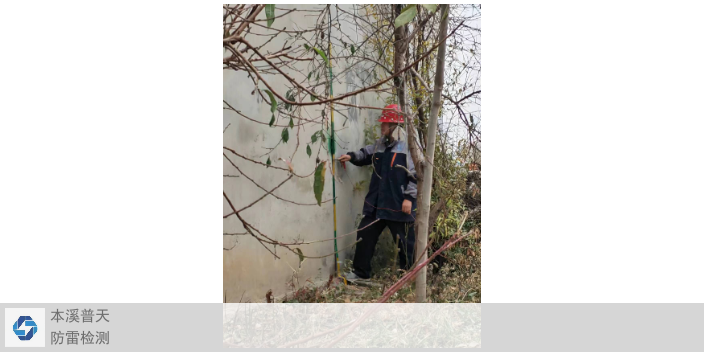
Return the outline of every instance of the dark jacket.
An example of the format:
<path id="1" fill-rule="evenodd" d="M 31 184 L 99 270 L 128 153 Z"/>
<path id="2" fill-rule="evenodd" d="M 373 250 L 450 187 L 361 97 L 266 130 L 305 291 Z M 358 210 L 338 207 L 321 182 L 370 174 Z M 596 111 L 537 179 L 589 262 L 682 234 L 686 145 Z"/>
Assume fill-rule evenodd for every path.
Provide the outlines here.
<path id="1" fill-rule="evenodd" d="M 363 214 L 370 217 L 376 210 L 376 218 L 404 222 L 414 222 L 417 205 L 416 199 L 417 193 L 416 180 L 403 169 L 391 165 L 400 165 L 406 168 L 415 176 L 415 169 L 406 141 L 393 141 L 386 147 L 383 136 L 373 144 L 356 151 L 347 153 L 351 158 L 351 163 L 357 166 L 372 165 L 373 169 L 368 193 L 365 199 Z M 403 199 L 411 200 L 412 204 L 411 215 L 401 212 Z"/>

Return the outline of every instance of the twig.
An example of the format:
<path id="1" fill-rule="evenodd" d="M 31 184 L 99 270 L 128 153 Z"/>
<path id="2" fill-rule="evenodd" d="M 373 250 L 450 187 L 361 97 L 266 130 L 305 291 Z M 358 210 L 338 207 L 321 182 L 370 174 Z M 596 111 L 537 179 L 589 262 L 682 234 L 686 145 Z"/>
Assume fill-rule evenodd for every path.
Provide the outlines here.
<path id="1" fill-rule="evenodd" d="M 238 36 L 243 32 L 245 28 L 249 26 L 249 23 L 253 23 L 254 18 L 263 10 L 265 6 L 263 5 L 254 5 L 251 15 L 246 18 L 240 25 L 236 31 L 234 32 L 234 36 Z"/>
<path id="2" fill-rule="evenodd" d="M 411 173 L 407 168 L 401 165 L 398 164 L 394 165 L 394 166 L 402 169 L 406 171 L 408 175 L 414 179 L 416 179 L 415 174 Z"/>
<path id="3" fill-rule="evenodd" d="M 228 196 L 227 196 L 225 192 L 223 192 L 223 194 L 226 200 L 233 211 L 235 210 L 234 206 L 233 205 Z"/>
<path id="4" fill-rule="evenodd" d="M 319 30 L 317 28 L 309 30 L 291 31 L 284 30 L 268 27 L 265 25 L 260 24 L 252 21 L 251 25 L 252 24 L 269 30 L 286 33 L 295 33 L 295 34 L 311 32 Z M 228 39 L 231 41 L 233 36 L 229 37 L 224 39 Z M 303 11 L 305 10 L 299 10 L 299 12 Z"/>
<path id="5" fill-rule="evenodd" d="M 288 14 L 297 10 L 294 8 L 295 9 L 291 9 L 286 12 L 282 14 L 271 18 L 271 19 L 275 19 L 283 17 Z M 251 22 L 265 22 L 269 20 L 269 18 L 264 18 L 266 19 L 254 20 Z M 237 15 L 238 14 L 233 13 L 237 18 L 238 16 L 240 20 L 246 20 L 246 19 L 242 17 Z"/>
<path id="6" fill-rule="evenodd" d="M 236 209 L 233 205 L 229 198 L 223 190 L 223 195 L 231 208 L 232 208 L 238 218 L 243 224 L 246 231 L 252 236 L 256 239 L 257 239 L 260 244 L 272 254 L 275 258 L 280 259 L 280 257 L 278 256 L 267 247 L 266 246 L 259 237 L 255 235 L 251 232 L 250 227 L 256 230 L 255 228 L 248 224 L 245 220 L 241 218 Z M 259 231 L 257 229 L 257 233 L 258 232 L 270 240 L 273 241 L 264 235 Z M 235 247 L 230 248 L 231 249 Z M 230 249 L 225 249 L 228 250 Z"/>
<path id="7" fill-rule="evenodd" d="M 234 150 L 230 148 L 223 146 L 223 149 L 225 149 L 229 151 L 237 156 L 241 158 L 249 161 L 263 166 L 290 172 L 288 168 L 284 168 L 272 165 L 268 165 L 264 163 L 254 160 L 253 160 L 238 153 Z M 304 176 L 303 176 L 293 173 L 294 176 L 301 178 L 306 178 L 311 176 L 314 174 L 315 170 L 308 175 Z"/>
<path id="8" fill-rule="evenodd" d="M 287 245 L 295 245 L 310 244 L 323 242 L 335 240 L 335 238 L 331 238 L 327 239 L 320 240 L 305 242 L 294 243 L 284 244 Z M 357 232 L 362 230 L 381 220 L 382 219 L 377 219 L 366 226 L 362 228 L 357 229 L 349 233 L 339 236 L 337 236 L 337 239 L 350 235 L 357 233 Z"/>
<path id="9" fill-rule="evenodd" d="M 297 102 L 288 100 L 279 93 L 260 75 L 258 71 L 239 51 L 235 51 L 235 53 L 254 73 L 260 81 L 262 81 L 269 90 L 282 101 L 291 105 L 317 105 L 331 102 L 341 100 L 350 96 L 356 95 L 368 90 L 378 87 L 387 82 L 399 76 L 403 73 L 428 56 L 448 38 L 453 35 L 456 30 L 460 28 L 458 25 L 452 32 L 440 40 L 423 55 L 420 58 L 404 68 L 401 69 L 393 75 L 386 78 L 370 86 L 353 91 L 336 97 L 315 102 Z M 310 94 L 318 97 L 318 95 L 308 90 L 300 85 L 278 68 L 276 65 L 270 64 L 292 82 Z M 251 47 L 241 36 L 238 40 Z M 261 54 L 260 56 L 264 58 Z"/>
<path id="10" fill-rule="evenodd" d="M 259 198 L 248 205 L 244 207 L 237 211 L 233 211 L 233 212 L 229 214 L 224 216 L 224 218 L 226 218 L 232 215 L 240 212 L 250 207 L 258 202 L 268 195 L 270 194 L 281 186 L 286 182 L 290 180 L 293 176 L 291 175 L 287 178 L 278 185 L 263 195 Z"/>
<path id="11" fill-rule="evenodd" d="M 342 250 L 350 248 L 354 246 L 358 243 L 361 242 L 362 239 L 360 238 L 352 244 L 327 255 L 319 256 L 306 256 L 304 255 L 305 258 L 318 259 L 319 259 L 331 256 L 336 254 L 342 251 Z"/>
<path id="12" fill-rule="evenodd" d="M 410 71 L 418 80 L 421 84 L 425 90 L 429 92 L 432 91 L 427 84 L 421 77 L 419 73 L 413 68 L 411 68 Z"/>
<path id="13" fill-rule="evenodd" d="M 262 122 L 249 117 L 245 115 L 240 111 L 231 106 L 227 101 L 223 100 L 223 102 L 229 107 L 224 110 L 229 110 L 233 111 L 244 118 L 254 122 L 268 126 L 270 124 L 267 122 Z M 306 121 L 306 123 L 302 123 L 294 124 L 294 126 L 298 126 L 303 125 L 307 123 L 316 123 L 319 121 L 313 120 L 305 119 L 297 117 L 299 120 Z M 288 124 L 273 124 L 270 126 L 283 127 L 288 127 Z M 294 116 L 285 112 L 279 112 L 280 115 L 282 115 L 291 117 Z M 267 98 L 264 99 L 268 102 Z"/>
<path id="14" fill-rule="evenodd" d="M 232 161 L 229 157 L 223 153 L 223 155 L 230 163 L 232 165 L 246 178 L 256 185 L 259 188 L 265 191 L 268 191 L 263 187 L 261 186 L 257 183 L 251 178 L 241 171 Z M 280 197 L 272 193 L 271 195 L 280 200 L 294 204 L 299 205 L 309 206 L 318 205 L 317 203 L 300 203 L 291 201 Z M 321 202 L 322 203 L 324 203 L 332 201 L 333 199 L 332 198 Z"/>
<path id="15" fill-rule="evenodd" d="M 331 241 L 335 239 L 336 238 L 327 238 L 329 239 L 315 241 L 305 242 L 283 243 L 279 243 L 283 246 L 296 246 L 304 244 L 318 243 L 322 242 Z M 347 236 L 354 234 L 365 229 L 370 226 L 376 222 L 380 221 L 382 219 L 377 219 L 369 223 L 369 225 L 365 226 L 360 229 L 355 230 L 349 233 L 347 233 L 341 236 L 337 236 L 338 239 Z M 308 258 L 316 258 L 314 257 L 305 257 Z"/>
<path id="16" fill-rule="evenodd" d="M 477 90 L 462 98 L 457 101 L 456 102 L 449 98 L 450 97 L 445 97 L 447 98 L 451 101 L 456 104 L 458 104 L 467 99 L 473 96 L 481 93 L 481 90 Z"/>

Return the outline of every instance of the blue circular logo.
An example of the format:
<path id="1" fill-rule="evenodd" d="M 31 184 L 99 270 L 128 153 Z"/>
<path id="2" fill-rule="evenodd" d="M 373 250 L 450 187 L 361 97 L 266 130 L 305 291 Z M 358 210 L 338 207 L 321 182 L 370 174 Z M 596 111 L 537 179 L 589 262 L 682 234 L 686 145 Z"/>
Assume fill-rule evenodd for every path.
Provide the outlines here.
<path id="1" fill-rule="evenodd" d="M 20 316 L 18 320 L 14 323 L 13 328 L 14 332 L 18 337 L 22 341 L 29 340 L 37 333 L 38 329 L 36 324 L 30 316 Z M 21 330 L 23 323 L 26 330 Z"/>

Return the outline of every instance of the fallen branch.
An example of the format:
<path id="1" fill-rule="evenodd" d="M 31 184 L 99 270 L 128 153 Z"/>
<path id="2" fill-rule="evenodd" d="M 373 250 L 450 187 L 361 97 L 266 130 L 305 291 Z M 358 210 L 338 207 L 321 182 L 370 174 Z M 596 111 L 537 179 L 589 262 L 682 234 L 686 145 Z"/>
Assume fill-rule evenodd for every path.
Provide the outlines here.
<path id="1" fill-rule="evenodd" d="M 413 279 L 421 269 L 428 265 L 435 257 L 455 244 L 470 234 L 469 232 L 461 236 L 458 235 L 461 231 L 468 214 L 466 212 L 462 221 L 455 235 L 449 240 L 427 259 L 421 263 L 413 270 L 407 273 L 395 284 L 390 287 L 387 291 L 376 303 L 384 303 L 395 293 L 407 283 Z M 368 317 L 375 312 L 378 306 L 374 305 L 373 309 L 370 309 L 363 315 L 355 321 L 352 324 L 349 328 L 330 342 L 321 347 L 331 347 L 349 334 Z"/>

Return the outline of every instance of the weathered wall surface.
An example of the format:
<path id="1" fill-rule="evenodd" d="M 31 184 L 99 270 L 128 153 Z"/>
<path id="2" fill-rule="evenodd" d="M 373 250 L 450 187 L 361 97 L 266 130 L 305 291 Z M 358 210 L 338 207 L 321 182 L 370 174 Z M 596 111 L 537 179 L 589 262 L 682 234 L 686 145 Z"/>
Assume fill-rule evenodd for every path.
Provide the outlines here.
<path id="1" fill-rule="evenodd" d="M 266 162 L 269 148 L 276 147 L 269 155 L 273 165 L 287 167 L 279 158 L 292 160 L 296 173 L 302 175 L 311 174 L 315 167 L 316 154 L 320 141 L 311 146 L 313 154 L 310 158 L 306 153 L 306 143 L 310 142 L 312 134 L 324 128 L 319 122 L 294 121 L 297 125 L 290 132 L 289 143 L 278 145 L 283 127 L 268 127 L 271 116 L 270 107 L 256 94 L 251 94 L 256 87 L 244 71 L 223 70 L 223 99 L 247 116 L 261 123 L 251 121 L 230 110 L 223 110 L 223 129 L 230 124 L 223 136 L 223 145 L 257 161 Z M 282 247 L 275 252 L 282 257 L 279 261 L 251 236 L 223 236 L 223 247 L 233 249 L 223 252 L 223 287 L 227 302 L 263 301 L 268 290 L 279 296 L 291 291 L 293 285 L 299 287 L 309 282 L 325 281 L 335 270 L 334 255 L 323 259 L 305 259 L 300 270 L 298 257 Z M 319 240 L 333 237 L 333 202 L 316 205 L 296 205 L 268 196 L 257 204 L 240 213 L 247 222 L 267 235 L 279 241 L 291 241 L 297 238 L 308 240 Z M 361 216 L 363 201 L 369 182 L 369 170 L 348 164 L 346 171 L 336 163 L 337 219 L 338 236 L 354 231 L 357 219 Z M 337 155 L 362 147 L 365 139 L 364 128 L 369 125 L 378 128 L 374 123 L 379 111 L 338 106 L 348 119 L 341 114 L 335 116 L 338 144 Z M 242 175 L 223 157 L 223 173 L 240 177 L 223 177 L 223 187 L 237 209 L 244 207 L 265 193 Z M 226 155 L 248 176 L 267 189 L 271 189 L 288 177 L 287 172 L 258 165 L 225 151 Z M 316 203 L 313 188 L 314 177 L 300 178 L 294 177 L 273 193 L 283 198 L 300 203 Z M 359 64 L 354 69 L 340 77 L 332 86 L 336 95 L 357 89 L 365 84 L 361 81 L 371 73 Z M 295 13 L 275 20 L 274 28 L 310 28 L 317 18 L 309 13 Z M 376 93 L 366 93 L 343 100 L 347 103 L 381 107 L 385 104 Z M 320 256 L 333 253 L 333 240 L 301 247 L 306 256 Z M 283 76 L 264 74 L 264 78 L 282 95 L 289 89 Z M 242 225 L 234 215 L 223 221 L 223 232 L 244 232 Z M 321 107 L 304 108 L 301 117 L 312 119 L 321 115 Z M 327 172 L 323 200 L 332 198 L 331 173 Z M 358 42 L 363 38 L 355 38 L 355 26 L 344 22 L 341 30 Z M 349 235 L 338 240 L 338 248 L 345 248 L 354 243 L 356 235 Z M 274 50 L 283 47 L 286 37 L 280 36 L 265 46 Z M 321 5 L 277 5 L 277 8 L 320 9 Z M 259 45 L 270 38 L 251 34 L 246 37 L 253 45 Z M 333 60 L 333 73 L 342 72 L 346 65 L 345 60 Z M 352 249 L 342 250 L 341 259 L 351 258 Z M 252 33 L 272 33 L 261 27 L 253 27 Z M 354 183 L 366 180 L 361 190 L 353 190 Z M 331 160 L 323 148 L 319 155 L 321 160 Z M 231 210 L 223 197 L 223 213 L 228 214 Z M 288 117 L 278 119 L 276 124 L 288 125 Z M 308 73 L 306 63 L 301 63 L 298 68 Z M 302 80 L 302 74 L 291 72 L 292 76 Z M 333 29 L 333 38 L 338 37 L 337 30 Z M 350 11 L 352 6 L 340 5 Z M 259 89 L 267 89 L 260 82 Z M 297 139 L 300 143 L 295 153 Z M 259 17 L 265 19 L 263 11 Z"/>

